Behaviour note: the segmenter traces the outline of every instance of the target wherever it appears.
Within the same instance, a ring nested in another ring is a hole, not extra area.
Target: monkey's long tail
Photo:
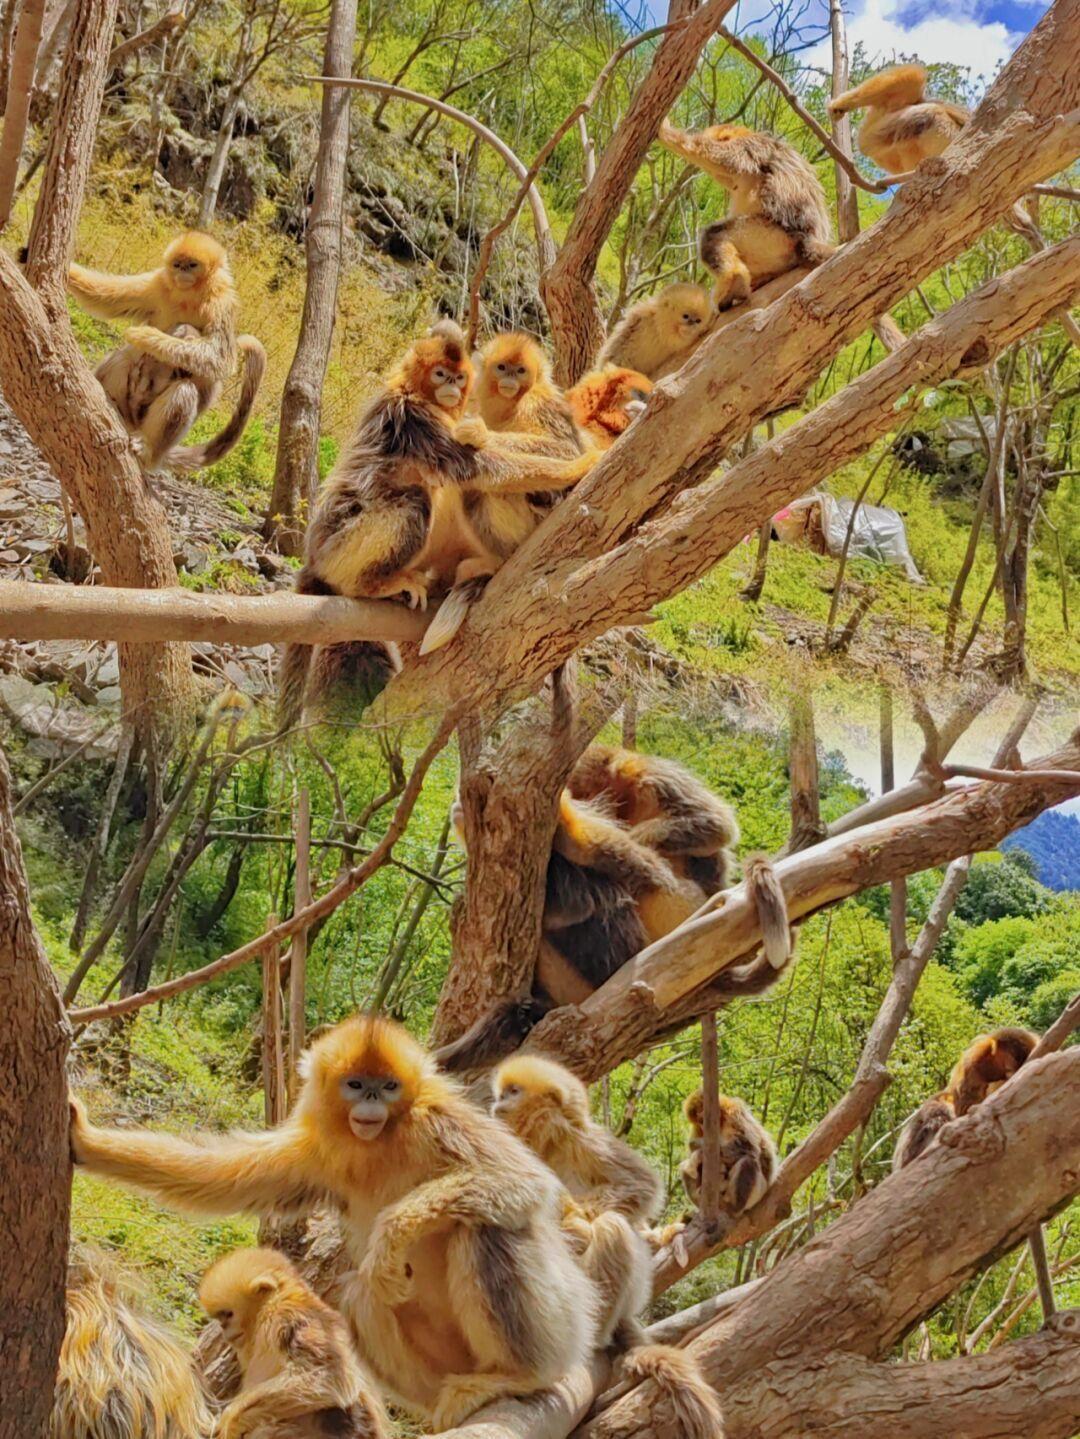
[[[113,1273],[106,1254],[78,1245],[69,1261],[66,1332],[61,1347],[50,1429],[50,1439],[139,1439],[145,1435],[169,1435],[171,1439],[202,1439],[213,1427],[188,1355],[172,1333],[136,1309],[121,1279]]]
[[[754,854],[744,862],[744,874],[749,892],[754,901],[762,933],[762,946],[766,956],[774,968],[781,969],[786,965],[793,948],[791,930],[785,898],[771,861],[764,854]]]
[[[643,1345],[629,1352],[624,1361],[624,1372],[636,1378],[651,1378],[663,1390],[671,1405],[680,1439],[723,1439],[723,1418],[717,1394],[706,1381],[695,1358],[685,1350],[665,1345]]]
[[[316,647],[303,644],[291,644],[286,647],[278,677],[277,721],[280,734],[300,724],[307,701],[314,701],[321,713],[353,720],[367,708],[401,667],[401,659],[396,644],[376,641],[351,641]]]
[[[531,1030],[548,1011],[550,1004],[531,996],[525,1000],[509,1000],[496,1005],[479,1019],[459,1038],[435,1051],[434,1057],[439,1065],[449,1073],[485,1068],[515,1052]]]
[[[428,626],[420,645],[419,654],[425,655],[443,647],[452,640],[464,622],[470,608],[481,595],[487,582],[486,578],[476,578],[454,586],[448,593]]]
[[[267,356],[264,347],[253,335],[240,335],[237,342],[245,361],[241,391],[237,407],[225,427],[212,439],[201,444],[173,449],[163,463],[174,472],[188,474],[213,464],[221,459],[233,448],[245,429],[266,368]]]

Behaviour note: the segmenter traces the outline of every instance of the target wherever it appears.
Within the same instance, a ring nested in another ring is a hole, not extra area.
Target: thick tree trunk
[[[64,1294],[70,1196],[67,1090],[65,1064],[70,1034],[56,982],[32,923],[26,878],[11,809],[9,771],[0,754],[0,1010],[0,1255],[0,1371],[4,1396],[0,1409],[0,1439],[37,1439],[47,1433],[56,1365],[64,1329]]]
[[[791,1258],[779,1264],[730,1316],[719,1319],[689,1347],[723,1398],[727,1439],[779,1439],[794,1432],[832,1432],[852,1438],[875,1430],[859,1407],[837,1418],[843,1392],[864,1394],[871,1414],[888,1407],[890,1435],[1037,1434],[1069,1439],[1080,1422],[1075,1316],[1037,1353],[1048,1365],[1033,1379],[1025,1352],[1006,1345],[989,1363],[984,1357],[951,1363],[939,1380],[936,1365],[922,1366],[924,1405],[908,1418],[904,1410],[921,1377],[909,1366],[868,1365],[887,1356],[902,1336],[987,1263],[1016,1247],[1033,1228],[1071,1199],[1080,1184],[1080,1048],[1032,1062],[991,1099],[951,1125],[917,1162],[887,1179]],[[650,1381],[579,1431],[583,1439],[675,1439],[677,1432],[671,1410]],[[1004,1385],[1013,1426],[1006,1429],[998,1419],[999,1385],[983,1381],[1013,1375],[1018,1382]]]
[[[689,15],[688,24],[663,36],[651,67],[601,157],[594,177],[580,200],[558,256],[541,279],[541,294],[550,319],[555,356],[555,376],[559,385],[572,385],[591,365],[604,339],[604,323],[592,282],[599,256],[642,162],[659,129],[660,124],[692,76],[702,51],[735,0],[709,0],[695,11],[694,0],[674,0],[669,9],[672,21]]]
[[[9,219],[28,118],[35,65],[40,42],[46,0],[22,0],[8,81],[2,131],[0,135],[0,231],[6,226]]]
[[[274,485],[263,530],[284,554],[301,554],[304,528],[299,518],[302,502],[310,509],[318,482],[317,458],[322,395],[334,326],[341,261],[344,195],[351,93],[350,88],[327,86],[323,89],[320,134],[313,195],[306,235],[307,285],[299,338],[282,399]],[[324,75],[347,75],[351,72],[356,26],[356,0],[334,0],[329,20],[323,71]]]

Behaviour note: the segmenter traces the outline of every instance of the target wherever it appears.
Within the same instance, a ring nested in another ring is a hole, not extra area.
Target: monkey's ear
[[[255,1294],[271,1294],[279,1288],[279,1281],[277,1277],[268,1273],[256,1277],[251,1283],[251,1292]]]

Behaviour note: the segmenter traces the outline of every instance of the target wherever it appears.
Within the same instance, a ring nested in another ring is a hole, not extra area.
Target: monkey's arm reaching
[[[160,279],[157,271],[128,276],[114,276],[92,270],[77,264],[69,266],[67,288],[83,308],[99,318],[149,321],[155,317]]]
[[[721,185],[729,189],[740,182],[757,175],[760,169],[748,158],[745,145],[738,140],[718,141],[706,135],[683,132],[664,121],[657,137],[664,147],[705,171]]]
[[[590,471],[599,457],[595,451],[588,450],[568,459],[530,452],[533,447],[545,448],[544,437],[511,434],[511,444],[504,446],[507,435],[489,433],[482,420],[468,420],[457,426],[456,439],[471,452],[472,464],[467,468],[472,471],[461,481],[468,489],[505,494],[529,494],[538,490],[564,489],[574,485]],[[445,471],[435,469],[429,477],[433,484],[447,483],[448,476]],[[520,448],[514,448],[519,439],[524,442]]]
[[[649,1224],[663,1207],[664,1191],[662,1181],[647,1160],[630,1146],[605,1131],[601,1131],[597,1157],[597,1166],[601,1183],[581,1198],[580,1202],[587,1214],[594,1215],[606,1210],[613,1210],[638,1224]]]
[[[299,1134],[287,1126],[264,1133],[241,1133],[214,1141],[195,1142],[169,1135],[101,1128],[88,1123],[82,1102],[72,1098],[71,1145],[74,1161],[94,1172],[149,1191],[168,1204],[193,1213],[219,1215],[248,1211],[262,1214],[304,1213],[328,1198],[326,1191],[307,1176]]]
[[[186,338],[175,336],[149,325],[140,325],[130,328],[125,337],[128,344],[162,362],[206,380],[224,381],[228,377],[235,360],[236,342],[230,326],[222,325],[208,329],[198,338]]]

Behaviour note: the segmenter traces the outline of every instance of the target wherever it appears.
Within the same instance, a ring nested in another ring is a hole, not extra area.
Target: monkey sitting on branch
[[[654,381],[665,369],[681,366],[708,332],[714,311],[705,288],[694,284],[679,283],[665,287],[654,295],[635,304],[627,311],[602,348],[596,362],[599,367],[613,365],[638,371]]]
[[[970,118],[969,111],[954,103],[925,98],[926,69],[919,65],[902,65],[885,70],[829,101],[826,109],[833,118],[864,108],[866,115],[856,137],[860,150],[889,174],[901,174],[915,169],[922,160],[940,155],[954,140]]]
[[[492,436],[481,419],[463,420],[475,376],[459,326],[444,320],[410,347],[384,387],[362,414],[357,428],[319,494],[305,544],[305,561],[295,584],[299,593],[369,598],[405,597],[412,607],[427,608],[429,588],[448,589],[494,573],[503,560],[474,522],[482,499],[566,488],[582,478],[596,461],[595,451],[560,459],[543,454],[544,440],[530,435]],[[348,678],[355,684],[361,704],[369,703],[401,664],[395,647],[372,641],[321,650],[314,689],[321,693]],[[279,718],[283,728],[297,723],[303,711],[314,649],[308,645],[287,646],[280,675]]]
[[[687,1439],[718,1439],[722,1434],[722,1418],[716,1396],[690,1353],[670,1346],[647,1344],[639,1317],[652,1295],[652,1251],[641,1229],[653,1219],[664,1201],[660,1178],[641,1155],[590,1118],[586,1086],[564,1066],[537,1056],[519,1055],[499,1066],[493,1079],[494,1113],[558,1176],[568,1191],[562,1223],[584,1270],[602,1297],[599,1343],[625,1355],[624,1374],[653,1379],[668,1393],[681,1423],[678,1432]]]
[[[719,1139],[720,1189],[720,1212],[733,1217],[755,1206],[764,1195],[774,1179],[777,1166],[776,1148],[771,1136],[743,1101],[736,1097],[720,1095],[718,1099],[720,1119]],[[684,1105],[684,1112],[691,1129],[688,1157],[679,1168],[686,1195],[695,1206],[699,1206],[704,1166],[704,1095],[700,1089],[689,1096]]]
[[[683,132],[664,122],[659,133],[660,144],[702,170],[730,193],[729,213],[726,219],[706,226],[699,238],[701,260],[716,278],[715,303],[718,310],[749,299],[752,290],[798,266],[818,266],[834,253],[828,210],[822,186],[810,164],[787,140],[737,125],[717,125],[698,133]]]
[[[587,1359],[593,1347],[598,1296],[574,1257],[561,1228],[562,1191],[555,1176],[497,1120],[475,1108],[402,1027],[381,1018],[358,1016],[338,1025],[315,1042],[305,1056],[302,1090],[289,1118],[274,1130],[201,1139],[91,1126],[79,1101],[72,1101],[71,1153],[88,1170],[151,1192],[167,1203],[195,1214],[303,1214],[330,1203],[338,1210],[353,1269],[344,1284],[340,1305],[377,1384],[439,1431],[455,1427],[487,1402],[549,1388]]]
[[[95,373],[133,440],[143,467],[150,472],[166,469],[187,474],[217,462],[233,448],[247,424],[266,365],[266,352],[252,335],[237,335],[238,299],[225,250],[211,236],[193,230],[175,238],[166,249],[159,269],[134,276],[113,276],[72,264],[68,276],[68,289],[81,306],[96,317],[137,321],[126,333],[124,345],[101,361]],[[238,350],[245,358],[240,399],[231,418],[215,439],[186,448],[179,445],[200,414],[215,402],[235,365]]]
[[[640,766],[623,801],[642,824],[646,844],[609,811],[621,798],[593,773],[580,780],[583,792],[592,784],[596,803],[574,798],[570,789],[563,791],[547,874],[540,949],[530,995],[497,1003],[458,1038],[435,1052],[438,1063],[451,1072],[485,1068],[515,1051],[550,1008],[582,1003],[640,951],[684,923],[715,891],[710,885],[715,878],[728,879],[726,843],[738,837],[732,812],[679,765],[670,766],[682,784],[666,790],[669,763],[634,755]],[[769,859],[757,855],[746,862],[744,877],[762,929],[763,951],[750,962],[724,971],[711,986],[720,1003],[760,996],[776,982],[795,950],[783,893]],[[458,804],[453,819],[464,844],[463,813]],[[582,775],[591,774],[587,750]],[[633,753],[607,750],[609,756]]]
[[[493,444],[569,461],[583,454],[586,448],[562,392],[554,385],[547,357],[537,342],[522,332],[497,335],[479,353],[478,379],[470,400],[468,415],[475,415],[487,431],[499,436]],[[471,566],[458,578],[429,625],[419,649],[422,655],[447,645],[461,627],[470,606],[478,599],[492,573],[529,537],[562,496],[562,491],[551,489],[527,493],[485,493],[468,495],[468,517],[473,530],[492,559],[492,564]]]
[[[286,1256],[268,1247],[236,1250],[216,1262],[204,1275],[199,1288],[199,1301],[210,1317],[217,1320],[241,1367],[241,1391],[220,1416],[214,1439],[389,1439],[383,1415],[355,1354],[344,1318],[309,1289]]]
[[[79,1243],[69,1255],[66,1294],[66,1328],[61,1346],[48,1439],[201,1439],[211,1432],[211,1418],[191,1360],[176,1335],[138,1310],[128,1285],[103,1252]]]
[[[576,800],[564,790],[547,870],[540,948],[530,997],[497,1003],[460,1037],[435,1052],[438,1063],[450,1073],[487,1067],[515,1051],[531,1029],[552,1007],[581,1003],[645,946],[678,926],[698,908],[702,899],[696,885],[679,877],[665,859],[631,837],[624,826],[597,807]],[[452,814],[459,839],[465,844],[462,807],[457,803]]]
[[[565,394],[576,423],[598,449],[607,450],[625,432],[644,408],[653,386],[651,380],[639,371],[608,364],[587,374]]]
[[[894,1151],[892,1165],[894,1171],[904,1167],[925,1152],[943,1127],[953,1119],[968,1113],[1001,1087],[1022,1067],[1038,1043],[1040,1036],[1029,1030],[1018,1027],[1005,1027],[977,1037],[956,1062],[945,1090],[925,1101],[905,1123]]]

